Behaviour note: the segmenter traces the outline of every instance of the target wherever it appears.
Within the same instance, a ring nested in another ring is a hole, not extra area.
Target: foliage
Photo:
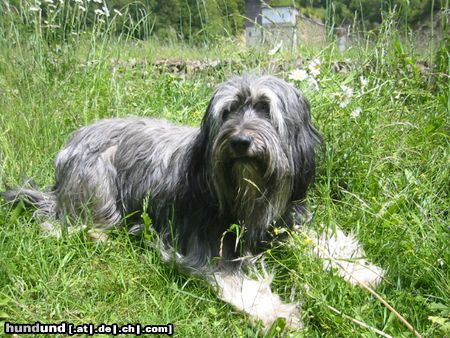
[[[31,1],[9,0],[0,5],[1,10],[10,13],[7,19],[13,19],[16,23],[20,22],[25,23],[25,28],[32,30],[37,21],[41,20],[43,28],[57,26],[61,28],[57,33],[64,33],[58,38],[66,40],[76,26],[78,32],[93,28],[98,21],[105,23],[117,34],[126,34],[142,39],[155,35],[163,39],[209,40],[222,36],[234,36],[242,31],[244,19],[244,0],[212,0],[208,1],[198,0],[144,0],[140,1],[120,0],[112,0],[107,2],[90,0],[66,1],[53,0],[43,1]],[[114,19],[114,25],[110,25]]]
[[[339,1],[327,0],[295,0],[295,2],[305,14],[316,14],[321,19],[325,20],[330,24],[334,26],[351,25],[356,22],[361,27],[367,29],[371,29],[376,27],[382,23],[383,15],[394,10],[398,12],[401,24],[410,27],[414,27],[430,16],[430,13],[436,12],[442,10],[448,6],[446,0],[381,0],[343,0]],[[319,9],[326,9],[326,12],[322,11],[316,11]],[[315,11],[310,9],[316,9]]]
[[[47,36],[52,39],[69,40],[75,26],[78,32],[92,29],[97,21],[104,22],[116,35],[124,34],[143,39],[154,36],[164,40],[185,40],[198,42],[236,36],[243,32],[245,17],[245,0],[135,0],[111,0],[105,2],[101,0],[49,0],[45,1],[31,0],[8,0],[0,4],[2,10],[11,13],[5,18],[26,24],[24,28],[29,31],[34,29],[37,20],[42,20],[43,33],[55,30],[47,29],[57,26],[62,28],[56,32],[60,35]],[[447,0],[344,0],[340,1],[324,0],[275,0],[265,2],[274,6],[285,5],[296,5],[302,14],[323,20],[331,27],[354,25],[359,29],[368,30],[378,27],[386,14],[394,10],[397,14],[399,24],[408,27],[417,27],[446,6]]]

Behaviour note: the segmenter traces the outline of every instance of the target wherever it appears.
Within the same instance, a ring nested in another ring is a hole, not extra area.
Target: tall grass
[[[303,48],[296,55],[284,50],[270,57],[265,49],[236,48],[227,38],[202,48],[180,43],[165,44],[155,39],[135,40],[130,27],[118,36],[116,26],[125,14],[95,15],[56,3],[52,17],[31,9],[32,3],[25,2],[17,11],[4,3],[0,17],[0,185],[20,185],[25,178],[32,178],[42,187],[53,184],[53,158],[72,131],[99,118],[132,115],[166,118],[177,123],[198,125],[215,85],[234,73],[251,71],[273,73],[295,83],[311,101],[314,119],[327,144],[319,158],[318,176],[307,201],[314,214],[312,228],[338,226],[356,233],[371,260],[388,270],[386,278],[377,291],[425,337],[441,337],[450,334],[449,218],[448,214],[449,150],[448,128],[450,105],[448,40],[431,52],[434,65],[424,69],[421,57],[399,34],[394,19],[385,20],[379,36],[340,53],[332,42],[325,49]],[[84,232],[62,239],[42,237],[38,224],[27,211],[2,204],[0,211],[0,320],[14,322],[128,323],[161,324],[173,322],[176,335],[205,337],[226,336],[246,337],[259,335],[260,328],[216,298],[213,292],[200,281],[182,275],[162,263],[156,252],[139,239],[131,238],[119,229],[112,233],[112,240],[106,243],[92,243]],[[311,243],[300,233],[291,233],[287,242],[275,244],[266,254],[268,266],[275,272],[274,288],[285,298],[301,302],[305,330],[291,335],[302,337],[373,337],[375,333],[349,319],[357,319],[394,337],[412,336],[395,316],[369,294],[322,270],[321,261],[310,255]],[[231,61],[215,69],[189,73],[171,73],[156,67],[152,60],[175,57],[185,60],[211,58]],[[308,72],[308,81],[292,80],[291,71],[300,67]],[[151,18],[143,12],[141,23],[134,24],[151,31]]]

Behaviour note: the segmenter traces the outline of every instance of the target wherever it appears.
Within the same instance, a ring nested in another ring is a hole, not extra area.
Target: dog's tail
[[[29,187],[25,187],[13,189],[8,189],[4,192],[0,192],[0,196],[6,201],[15,204],[19,203],[21,200],[26,206],[36,208],[38,214],[43,216],[52,217],[56,216],[56,198],[53,190],[43,191],[39,191],[35,186]]]

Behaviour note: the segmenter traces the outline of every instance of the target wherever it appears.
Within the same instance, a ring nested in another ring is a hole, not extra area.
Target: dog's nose
[[[236,135],[232,137],[231,136],[230,143],[231,147],[236,153],[241,154],[245,153],[248,149],[250,146],[252,142],[252,138],[250,136],[244,135]]]

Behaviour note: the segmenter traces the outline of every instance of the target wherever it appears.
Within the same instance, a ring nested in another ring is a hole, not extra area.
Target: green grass
[[[422,74],[416,64],[418,57],[413,50],[409,50],[389,31],[373,45],[354,47],[342,55],[332,45],[322,50],[303,48],[295,54],[284,52],[269,57],[266,51],[237,48],[228,40],[211,46],[194,48],[181,43],[168,45],[155,41],[118,41],[107,36],[87,36],[72,42],[47,44],[36,34],[25,40],[16,28],[8,30],[4,26],[0,41],[0,183],[19,186],[25,178],[32,178],[42,187],[53,184],[53,159],[72,131],[97,119],[114,116],[140,115],[166,118],[177,123],[198,125],[215,86],[232,74],[250,71],[275,74],[287,80],[298,56],[306,60],[320,58],[319,91],[313,90],[304,82],[295,82],[311,102],[314,119],[327,144],[320,156],[317,179],[309,194],[308,203],[314,214],[312,226],[337,226],[356,233],[370,259],[387,270],[387,277],[377,291],[425,337],[440,337],[450,334],[450,265],[449,195],[449,147],[448,128],[450,103],[447,64],[446,75],[436,72]],[[205,283],[179,274],[174,267],[163,264],[155,251],[140,241],[129,237],[123,231],[115,231],[108,243],[91,243],[84,232],[62,239],[42,237],[38,225],[29,212],[2,204],[0,210],[0,320],[14,322],[132,323],[155,324],[174,323],[176,335],[182,337],[257,336],[259,331],[247,318],[219,300]],[[406,327],[378,301],[362,289],[353,287],[331,273],[322,271],[321,262],[309,254],[311,247],[305,237],[293,233],[289,242],[277,244],[266,253],[269,268],[275,272],[274,288],[286,300],[295,286],[295,300],[301,302],[305,331],[291,334],[301,337],[374,337],[375,333],[330,310],[330,306],[349,316],[396,337],[412,337]],[[214,71],[191,74],[172,74],[155,68],[151,61],[161,58],[202,59],[207,57],[235,61]],[[343,97],[342,84],[355,89],[346,107],[340,107]],[[349,60],[346,72],[332,71],[337,61]],[[133,68],[118,62],[133,59],[148,61]],[[369,82],[365,86],[360,83],[361,75]]]

